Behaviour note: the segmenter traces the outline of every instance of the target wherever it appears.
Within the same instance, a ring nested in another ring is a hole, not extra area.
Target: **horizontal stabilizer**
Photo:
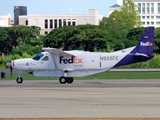
[[[42,50],[46,51],[52,54],[58,55],[69,56],[76,56],[76,55],[69,53],[65,51],[60,50],[62,49],[52,48],[42,48]]]
[[[137,53],[135,54],[134,55],[134,56],[141,57],[150,57],[148,55],[141,53]]]

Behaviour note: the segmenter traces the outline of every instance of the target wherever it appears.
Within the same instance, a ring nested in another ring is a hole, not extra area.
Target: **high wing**
[[[58,68],[58,66],[56,62],[55,55],[58,56],[70,57],[71,56],[77,56],[75,54],[71,53],[70,53],[67,51],[62,51],[61,49],[53,48],[43,48],[41,49],[48,52],[52,55],[53,59],[53,60],[55,67],[56,70],[60,70]],[[66,68],[62,71],[67,71],[65,70],[70,71],[74,71],[75,69]]]
[[[70,53],[67,51],[62,51],[61,49],[53,48],[42,48],[42,50],[46,51],[52,54],[57,55],[70,56],[77,56],[75,54],[71,53]]]

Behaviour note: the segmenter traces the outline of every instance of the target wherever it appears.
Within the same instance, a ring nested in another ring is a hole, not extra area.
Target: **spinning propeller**
[[[12,78],[13,69],[12,65],[12,61],[8,61],[10,62],[6,62],[8,63],[5,65],[10,66],[10,70],[11,78]]]

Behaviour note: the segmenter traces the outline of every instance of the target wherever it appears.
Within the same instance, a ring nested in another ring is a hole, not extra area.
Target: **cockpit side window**
[[[31,59],[37,60],[41,59],[44,55],[45,54],[39,53],[36,55]]]
[[[41,60],[44,61],[48,61],[50,59],[48,58],[50,57],[46,56]]]

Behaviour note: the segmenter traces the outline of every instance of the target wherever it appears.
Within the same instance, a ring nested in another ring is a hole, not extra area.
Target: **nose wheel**
[[[23,82],[23,78],[22,77],[18,77],[16,80],[17,83],[20,84]]]
[[[74,80],[73,77],[65,77],[63,76],[59,78],[59,82],[62,84],[66,84],[66,83],[70,84],[73,83]]]

